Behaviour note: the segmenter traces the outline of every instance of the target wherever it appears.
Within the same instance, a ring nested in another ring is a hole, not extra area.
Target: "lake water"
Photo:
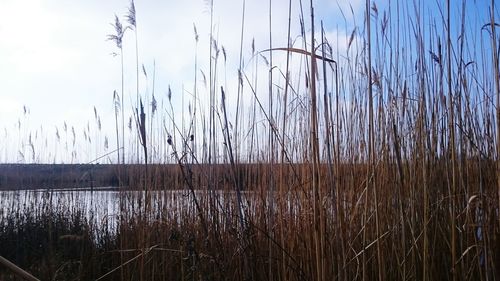
[[[24,190],[6,191],[0,192],[0,218],[4,218],[10,214],[14,213],[27,213],[38,214],[44,211],[50,210],[56,212],[71,213],[82,212],[86,218],[92,218],[99,222],[106,220],[114,222],[119,215],[122,214],[121,210],[127,210],[129,215],[138,213],[141,209],[143,205],[145,193],[142,191],[119,191],[108,188],[100,188],[92,190],[81,190],[77,189],[71,190]],[[173,191],[150,191],[149,196],[151,200],[151,209],[154,210],[151,215],[158,215],[166,210],[171,214],[178,213],[185,213],[193,210],[194,206],[188,192],[183,190],[177,190]]]
[[[87,189],[53,190],[26,190],[4,191],[0,192],[0,218],[4,218],[11,214],[19,214],[28,213],[36,215],[48,211],[66,214],[83,214],[86,218],[95,222],[97,226],[106,224],[115,227],[119,215],[133,216],[139,214],[144,208],[145,191],[121,191],[111,188],[96,188],[92,191]],[[198,216],[193,194],[188,190],[165,190],[163,191],[149,191],[148,194],[151,210],[149,214],[150,219],[173,220],[178,221],[182,218]],[[226,219],[237,214],[236,196],[234,191],[212,191],[200,190],[195,192],[198,203],[206,215],[216,215]],[[254,204],[260,199],[264,199],[261,194],[250,192],[242,192],[243,206],[246,211],[253,212],[258,204]],[[259,199],[254,197],[259,195]]]

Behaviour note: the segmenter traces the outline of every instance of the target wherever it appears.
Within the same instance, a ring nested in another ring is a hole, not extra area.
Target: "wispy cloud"
[[[113,91],[120,88],[120,58],[110,55],[117,50],[114,44],[106,40],[106,35],[113,32],[114,15],[117,14],[125,25],[130,2],[121,0],[68,2],[29,0],[20,1],[4,0],[0,12],[0,49],[1,105],[10,104],[9,108],[26,104],[33,109],[31,118],[40,124],[52,125],[64,120],[78,128],[83,128],[91,117],[93,105],[102,113],[103,132],[110,131],[114,124],[114,108],[112,98]],[[167,89],[171,84],[174,104],[180,107],[182,90],[192,91],[194,72],[195,37],[193,31],[193,22],[197,27],[199,36],[198,51],[198,65],[200,70],[209,73],[210,17],[204,0],[190,1],[159,1],[154,3],[136,0],[135,5],[138,35],[139,65],[143,64],[149,76],[140,75],[140,91],[143,96],[151,94],[152,84],[153,62],[156,62],[155,95],[159,105],[166,96]],[[224,71],[227,75],[228,107],[232,104],[238,81],[239,50],[242,14],[242,1],[221,0],[214,2],[214,14],[213,33],[219,47],[225,49],[227,56],[227,67]],[[252,63],[252,40],[257,51],[267,49],[269,45],[268,1],[246,1],[243,49],[244,63]],[[123,39],[123,46],[125,65],[125,108],[128,115],[132,114],[132,102],[135,98],[135,39],[132,32],[127,32]],[[287,47],[288,0],[272,0],[272,34],[274,47]],[[319,19],[323,19],[330,35],[335,33],[335,21],[341,17],[337,7],[347,8],[350,2],[354,9],[360,9],[362,1],[334,1],[318,0],[316,9]],[[298,4],[292,7],[292,39],[300,35],[300,29]],[[0,127],[10,127],[16,120],[9,115],[1,118]],[[262,75],[265,80],[265,67],[262,61]],[[275,58],[275,64],[280,64],[278,54]],[[304,15],[308,14],[308,7],[304,6]],[[306,16],[306,28],[310,25]],[[221,72],[223,62],[219,61]]]

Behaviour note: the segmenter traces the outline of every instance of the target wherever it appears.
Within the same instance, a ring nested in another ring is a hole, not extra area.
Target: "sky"
[[[120,57],[112,54],[119,52],[115,44],[107,40],[107,35],[115,33],[112,24],[116,14],[126,27],[125,15],[131,2],[125,0],[95,1],[17,0],[1,0],[0,5],[0,128],[5,139],[26,138],[27,132],[42,131],[50,136],[63,128],[65,122],[68,127],[74,127],[78,136],[94,118],[94,107],[101,120],[103,130],[110,139],[113,135],[114,125],[113,91],[121,89]],[[210,20],[209,3],[205,0],[167,1],[145,1],[135,0],[140,71],[139,90],[144,99],[152,93],[152,77],[154,71],[156,96],[165,97],[170,85],[174,105],[180,106],[183,89],[193,89],[195,44],[193,26],[195,25],[199,34],[198,53],[198,65],[201,70],[208,74]],[[226,0],[214,0],[214,36],[227,53],[226,80],[237,81],[242,15],[242,1]],[[243,44],[243,61],[250,61],[252,40],[257,51],[267,49],[269,42],[268,1],[250,0],[245,2],[245,20]],[[324,18],[328,33],[340,24],[345,25],[339,7],[352,17],[351,9],[357,17],[362,18],[363,0],[347,1],[335,1],[322,0],[314,2],[318,20]],[[125,89],[125,109],[130,110],[135,97],[136,82],[135,39],[132,30],[127,30],[123,41]],[[288,0],[273,0],[272,5],[272,20],[273,46],[286,48]],[[294,5],[292,24],[292,37],[299,36],[298,6]],[[5,150],[16,150],[16,145],[3,144],[4,155],[9,154]],[[307,17],[309,6],[308,1],[304,1],[304,10]],[[148,76],[147,80],[143,74],[142,65]],[[236,83],[229,83],[229,87],[236,88]],[[24,133],[18,132],[20,124]]]
[[[75,128],[77,138],[81,138],[86,127],[94,126],[96,112],[102,125],[102,134],[96,137],[101,144],[106,136],[109,140],[109,150],[113,150],[113,140],[115,125],[113,92],[121,90],[121,69],[119,51],[112,41],[107,40],[107,35],[115,33],[112,25],[116,14],[126,27],[125,15],[131,2],[127,0],[86,1],[27,0],[0,0],[0,128],[3,141],[0,148],[0,162],[20,162],[17,150],[24,151],[28,136],[37,132],[41,135],[63,134],[63,127]],[[210,8],[207,0],[164,1],[135,0],[140,73],[139,90],[147,105],[150,101],[153,88],[157,100],[166,102],[169,86],[172,92],[173,107],[186,109],[194,84],[195,52],[198,58],[198,83],[202,82],[200,72],[208,73],[209,61]],[[227,61],[224,73],[228,93],[236,93],[242,18],[242,1],[228,0],[214,0],[214,13],[213,32],[219,46],[223,46],[227,54]],[[354,26],[363,26],[364,0],[314,0],[316,27],[323,20],[329,42],[339,38],[340,49],[344,48]],[[256,52],[269,48],[268,0],[246,0],[243,46],[243,65],[252,65],[251,45],[254,40]],[[126,116],[130,116],[136,93],[135,33],[127,29],[123,42],[124,70],[124,88]],[[288,0],[272,0],[272,29],[273,47],[287,47]],[[293,1],[291,38],[297,38],[300,34],[300,25],[298,19],[298,1]],[[306,32],[310,32],[309,13],[309,1],[301,1],[306,15]],[[374,1],[382,11],[389,0]],[[228,96],[229,107],[235,104],[235,94]],[[195,43],[193,25],[198,29],[199,43]],[[61,156],[51,156],[54,161],[69,161]],[[100,151],[82,158],[88,160],[105,151]],[[284,63],[277,58],[275,64]]]

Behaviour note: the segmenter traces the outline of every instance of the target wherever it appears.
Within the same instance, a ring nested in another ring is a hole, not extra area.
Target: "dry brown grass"
[[[210,56],[205,89],[195,84],[193,104],[196,109],[187,120],[176,120],[170,88],[168,106],[158,109],[158,115],[148,114],[149,110],[136,110],[147,168],[139,164],[122,167],[119,174],[123,189],[149,191],[135,197],[123,190],[115,229],[102,232],[99,228],[88,228],[89,244],[81,245],[81,269],[75,278],[117,280],[496,280],[500,278],[499,158],[500,108],[496,22],[492,0],[490,23],[470,32],[466,22],[464,0],[461,19],[451,18],[449,0],[446,7],[439,3],[442,14],[423,17],[423,4],[416,0],[391,2],[387,12],[380,11],[374,1],[366,1],[364,24],[346,32],[348,49],[341,53],[313,27],[301,29],[299,46],[271,46],[260,53],[252,51],[251,70],[238,69],[238,98],[250,97],[248,116],[238,113],[247,110],[239,98],[234,113],[226,101],[227,89],[219,83],[219,73],[227,69],[219,64],[220,42],[213,38],[210,26]],[[265,93],[259,92],[257,80],[258,61],[262,57],[271,72]],[[273,65],[272,53],[287,51],[286,70]],[[312,0],[309,7],[300,7],[298,16],[303,24],[305,13],[315,22]],[[105,256],[106,265],[94,270],[90,266]],[[132,161],[143,152],[131,147],[128,153]],[[57,267],[52,265],[43,277],[54,278]],[[146,126],[148,117],[150,122],[163,121],[163,127]],[[457,36],[448,29],[449,25],[461,26]],[[119,125],[116,112],[115,120],[118,143]],[[212,18],[214,5],[210,0],[208,6]],[[198,97],[203,94],[208,97],[205,105]],[[480,50],[470,38],[479,38]],[[195,62],[195,80],[199,69]],[[41,233],[53,233],[45,227]],[[279,70],[283,79],[276,78]],[[196,45],[199,38],[195,29]]]

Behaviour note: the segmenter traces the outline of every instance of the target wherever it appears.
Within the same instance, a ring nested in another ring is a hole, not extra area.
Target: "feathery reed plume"
[[[125,32],[127,28],[124,29],[117,15],[115,15],[115,20],[114,24],[110,24],[114,27],[115,31],[115,34],[111,34],[107,35],[107,40],[115,42],[116,46],[120,49],[122,49],[122,44],[124,33]]]
[[[140,107],[139,106],[140,93],[139,92],[139,61],[138,42],[137,25],[136,10],[135,5],[133,0],[130,3],[130,7],[128,8],[128,12],[126,16],[126,19],[129,24],[130,30],[131,28],[134,32],[135,38],[135,45],[136,65],[136,108]],[[137,154],[137,160],[139,163],[139,154],[138,152]],[[139,148],[139,144],[137,141],[137,153]]]
[[[115,15],[115,23],[111,25],[115,28],[115,34],[111,34],[107,36],[108,40],[115,42],[115,43],[118,48],[120,52],[121,68],[121,104],[122,126],[122,143],[123,147],[125,142],[125,131],[124,126],[125,128],[124,103],[124,63],[122,43],[124,34],[129,27],[124,28],[119,19],[117,15]],[[126,163],[125,162],[125,149],[123,148],[122,153],[122,164]]]
[[[126,18],[127,22],[134,28],[136,27],[136,13],[134,1],[132,0],[128,9],[128,14],[127,12]]]
[[[146,115],[144,111],[144,107],[142,101],[142,99],[140,99],[140,114],[137,108],[136,109],[136,123],[139,134],[140,141],[143,148],[144,155],[145,159],[145,163],[147,166],[148,160],[148,155],[146,137]]]
[[[160,97],[155,92],[155,65],[151,72],[141,64],[148,91],[152,77],[153,89],[131,107],[127,133],[124,129],[123,102],[119,89],[113,93],[118,161],[113,161],[111,177],[120,191],[93,191],[89,209],[86,191],[5,191],[0,193],[0,254],[44,280],[197,280],[378,280],[498,280],[498,222],[500,125],[498,59],[498,31],[493,0],[487,12],[469,8],[484,7],[485,3],[462,1],[456,12],[451,10],[451,0],[436,4],[441,13],[422,16],[427,9],[427,1],[393,1],[383,6],[370,0],[364,1],[362,23],[348,24],[344,13],[345,29],[337,33],[317,18],[313,4],[289,1],[287,45],[277,48],[273,0],[269,0],[269,41],[263,48],[247,35],[245,18],[249,15],[243,0],[239,53],[224,47],[215,32],[213,1],[208,1],[212,20],[205,50],[209,55],[210,69],[203,72],[198,61],[199,33],[194,23],[194,91],[183,88],[179,95],[171,95],[175,88],[169,86]],[[100,159],[116,153],[109,145],[105,121],[96,108],[77,136],[67,121],[47,130],[29,131],[29,107],[19,108],[20,119],[7,128],[0,150],[5,161],[20,162],[80,162],[105,149]],[[130,162],[137,156],[145,165],[123,165],[121,131],[126,135]],[[129,15],[134,17],[109,40],[118,41],[126,30],[135,28],[135,7],[132,1]],[[9,187],[9,165],[0,165],[0,188]],[[61,154],[61,140],[70,141],[73,137],[72,154]],[[95,164],[90,168],[95,181],[108,166]],[[292,15],[298,12],[297,37],[292,40]],[[227,66],[238,57],[241,63],[230,78]],[[472,12],[484,20],[489,11],[485,26],[469,19]],[[22,177],[22,185],[39,181],[36,177]],[[0,279],[13,279],[0,270]],[[9,143],[11,137],[18,139],[18,145]],[[230,95],[230,84],[234,85],[234,97]],[[248,62],[243,54],[251,51]],[[21,169],[15,165],[13,175]]]

